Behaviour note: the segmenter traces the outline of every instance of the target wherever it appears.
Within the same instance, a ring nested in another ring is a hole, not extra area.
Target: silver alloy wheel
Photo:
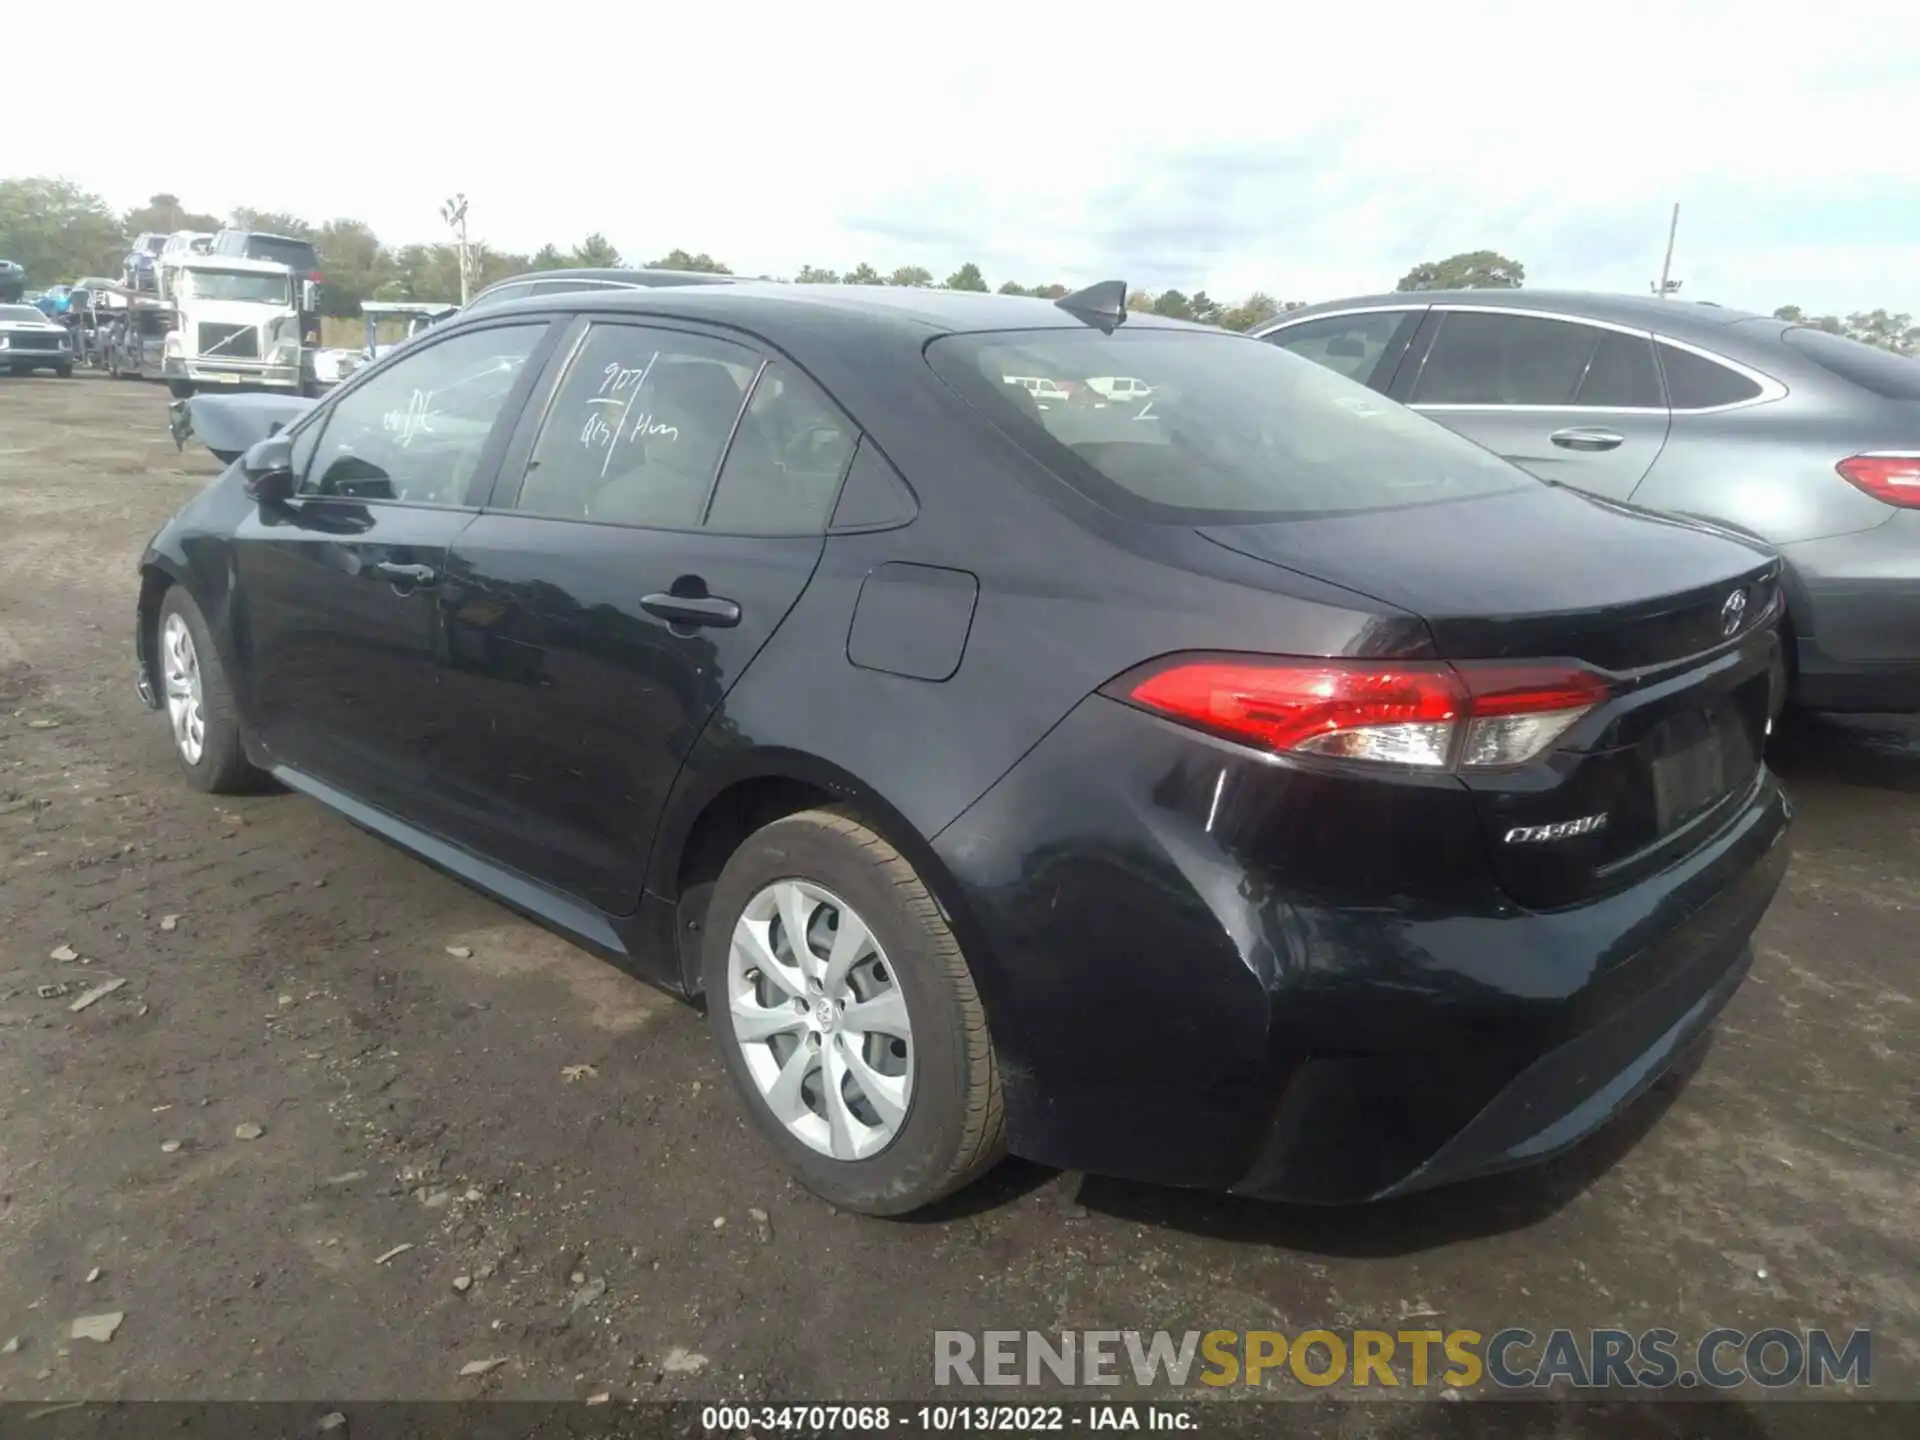
[[[162,654],[166,703],[178,750],[188,765],[198,765],[204,752],[205,730],[203,687],[198,658],[191,631],[182,615],[176,612],[167,616],[162,635]]]
[[[877,1154],[898,1136],[912,1099],[915,1053],[907,1003],[890,962],[862,919],[847,903],[823,888],[799,879],[782,879],[760,890],[735,925],[728,964],[728,1002],[734,1034],[749,1072],[769,1108],[790,1133],[816,1151],[839,1160],[862,1160]]]

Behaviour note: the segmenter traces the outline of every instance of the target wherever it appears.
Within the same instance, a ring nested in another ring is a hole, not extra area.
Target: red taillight
[[[1904,508],[1920,508],[1920,453],[1873,453],[1853,456],[1839,462],[1836,468],[1839,474],[1864,492],[1885,503]]]
[[[319,270],[311,271],[308,278],[312,283],[319,284],[323,282],[323,274]]]
[[[1400,664],[1335,660],[1195,660],[1171,662],[1129,685],[1123,693],[1134,703],[1168,717],[1274,751],[1432,768],[1489,768],[1516,765],[1536,757],[1609,693],[1605,680],[1586,670],[1560,665],[1450,665],[1439,662]]]

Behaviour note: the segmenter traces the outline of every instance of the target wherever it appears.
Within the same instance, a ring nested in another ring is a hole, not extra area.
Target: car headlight
[[[0,349],[6,349],[10,347],[10,337],[4,335],[0,335]]]

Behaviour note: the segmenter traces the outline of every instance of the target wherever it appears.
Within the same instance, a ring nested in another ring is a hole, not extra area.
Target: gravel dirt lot
[[[1792,874],[1757,939],[1758,965],[1690,1074],[1666,1081],[1609,1132],[1547,1168],[1358,1212],[1307,1212],[1008,1165],[930,1218],[886,1223],[835,1212],[794,1187],[747,1128],[697,1015],[292,794],[221,800],[191,792],[174,774],[165,722],[140,708],[131,685],[135,557],[152,531],[218,469],[204,450],[175,454],[157,386],[46,378],[0,382],[0,1345],[0,1399],[353,1397],[907,1398],[930,1394],[934,1329],[1454,1327],[1666,1327],[1873,1326],[1876,1395],[1920,1400],[1920,1145],[1915,1142],[1920,974],[1920,724],[1889,719],[1798,723],[1773,756],[1801,808]],[[109,1343],[68,1338],[76,1316],[125,1312]],[[77,1013],[72,1000],[107,979],[126,983]],[[501,1358],[485,1376],[461,1377],[467,1362]]]

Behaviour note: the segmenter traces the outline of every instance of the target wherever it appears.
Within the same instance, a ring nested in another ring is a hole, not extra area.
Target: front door
[[[464,844],[613,914],[637,906],[654,828],[683,761],[706,726],[725,723],[724,697],[797,601],[821,554],[826,523],[857,437],[851,425],[804,376],[740,343],[690,331],[610,321],[591,324],[553,385],[543,424],[515,438],[493,506],[455,539],[440,597],[447,688],[462,725],[435,752],[435,770],[464,819]]]
[[[296,495],[286,504],[257,510],[236,532],[237,627],[244,636],[241,666],[254,729],[275,759],[389,810],[406,811],[422,786],[421,752],[439,722],[434,658],[435,597],[452,540],[477,514],[477,500],[491,482],[547,324],[543,321],[465,330],[415,352],[347,389],[300,427],[295,437]]]
[[[1503,310],[1436,306],[1426,317],[1390,389],[1393,396],[1545,480],[1621,501],[1629,498],[1665,445],[1669,416],[1649,333],[1584,321]]]

